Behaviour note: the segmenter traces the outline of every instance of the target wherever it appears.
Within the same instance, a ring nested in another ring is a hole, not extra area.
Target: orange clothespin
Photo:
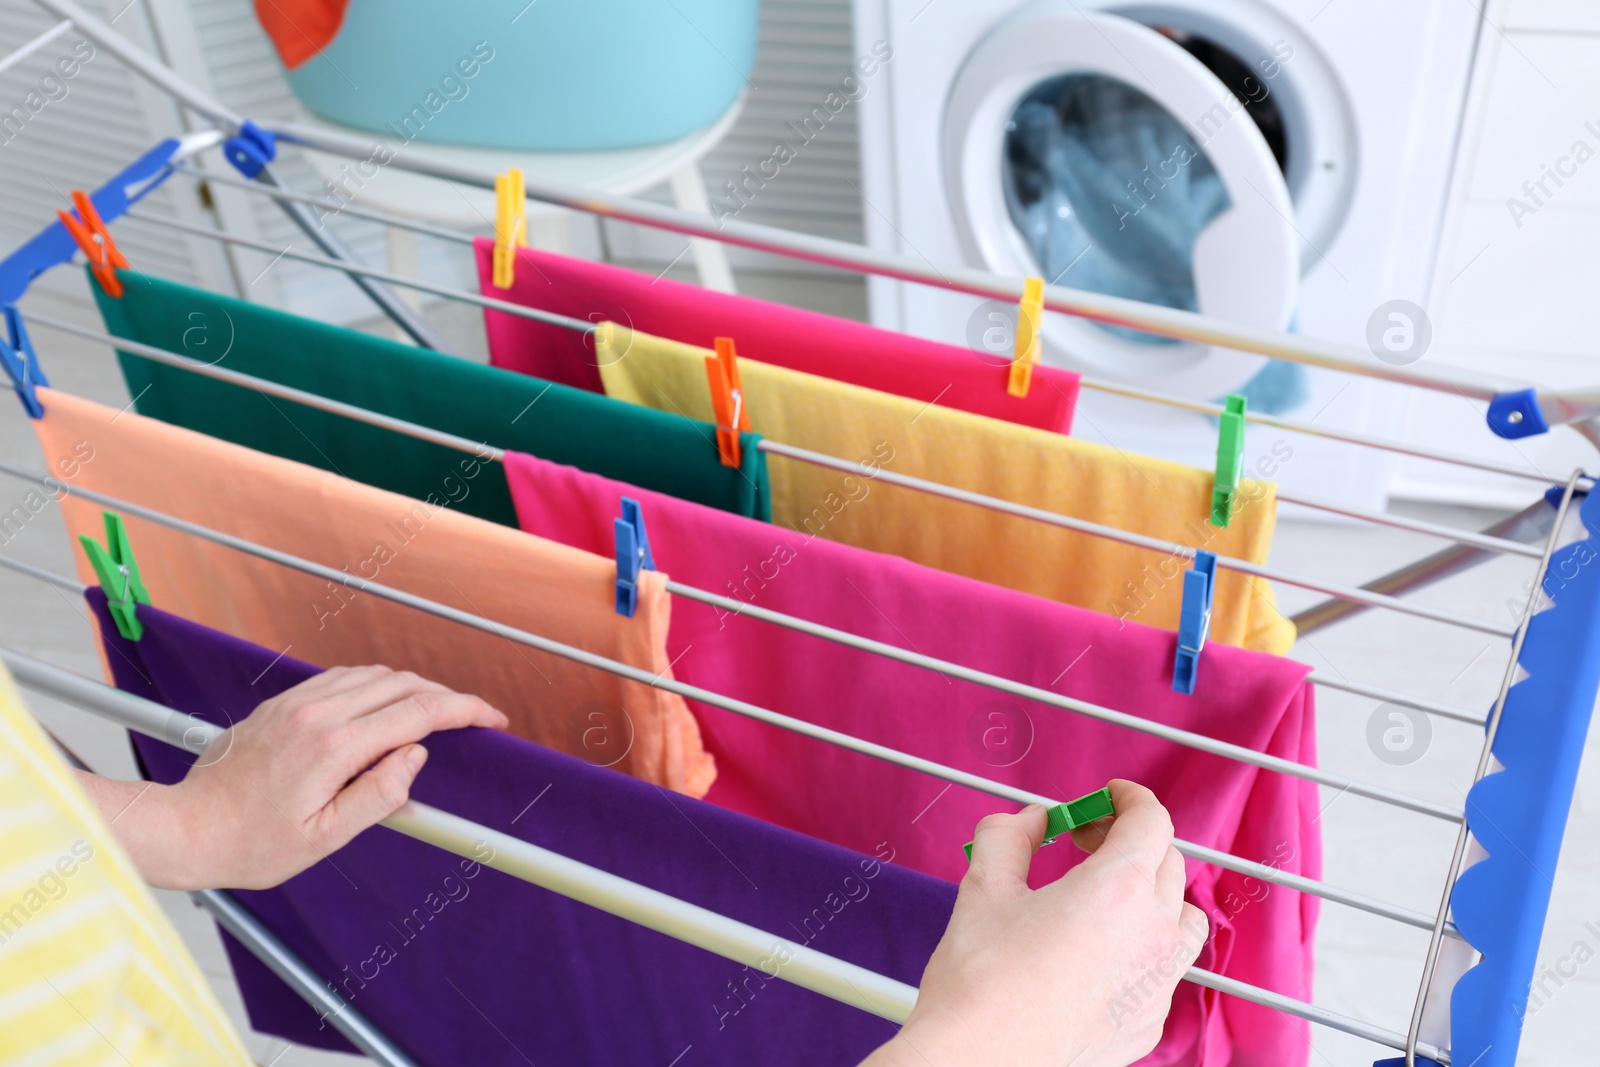
[[[527,227],[525,181],[523,172],[517,168],[510,168],[507,172],[496,176],[497,212],[495,230],[495,245],[493,257],[493,285],[501,289],[508,289],[513,285],[516,248],[527,246]]]
[[[1033,366],[1039,361],[1041,352],[1040,334],[1042,322],[1044,280],[1039,277],[1028,277],[1025,282],[1024,292],[1019,305],[1014,356],[1010,369],[1008,392],[1013,396],[1026,397],[1029,391]]]
[[[707,372],[717,429],[717,441],[720,459],[724,466],[738,468],[741,464],[740,431],[750,431],[750,424],[744,403],[734,344],[732,338],[719,337],[715,338],[715,355],[705,357]]]
[[[58,218],[88,259],[92,272],[106,293],[114,298],[122,298],[124,289],[114,269],[130,267],[128,262],[117,246],[89,196],[81,190],[75,190],[70,194],[77,211],[77,217],[65,210],[57,210]]]

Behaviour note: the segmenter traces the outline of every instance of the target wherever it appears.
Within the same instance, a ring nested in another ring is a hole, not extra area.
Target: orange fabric
[[[283,63],[290,69],[297,67],[330,43],[341,27],[348,0],[255,0],[254,7],[257,19],[273,43]]]
[[[608,559],[133,414],[41,387],[45,418],[33,421],[51,474],[68,486],[94,490],[411,593],[671,678],[665,643],[671,615],[664,574],[643,572],[635,618],[614,612],[615,565]],[[481,696],[506,713],[520,736],[694,796],[704,795],[716,773],[682,698],[554,655],[125,514],[130,541],[154,605],[205,625],[325,666],[379,663]],[[83,581],[96,583],[76,536],[103,538],[102,507],[68,494],[60,499]],[[469,491],[483,461],[463,454],[460,486]]]

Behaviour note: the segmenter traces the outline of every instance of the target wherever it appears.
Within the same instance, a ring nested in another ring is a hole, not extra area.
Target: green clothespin
[[[1047,823],[1042,845],[1048,845],[1074,829],[1115,813],[1109,786],[1077,799],[1051,807],[1046,811]],[[962,847],[970,863],[973,843],[969,842]]]
[[[107,545],[103,547],[87,535],[80,535],[80,542],[108,600],[109,610],[120,634],[126,639],[136,641],[142,637],[143,628],[136,614],[136,604],[150,604],[150,597],[144,585],[121,516],[111,511],[104,511]]]
[[[1241,476],[1245,429],[1246,398],[1238,393],[1226,396],[1224,412],[1220,415],[1216,471],[1212,495],[1210,524],[1225,528],[1229,525],[1235,505],[1237,489]]]

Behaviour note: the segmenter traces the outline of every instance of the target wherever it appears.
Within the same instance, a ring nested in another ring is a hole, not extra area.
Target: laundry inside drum
[[[1230,198],[1212,162],[1180,122],[1149,97],[1128,84],[1101,75],[1069,74],[1038,83],[1017,105],[1007,126],[1002,178],[1011,220],[1026,240],[1045,278],[1053,283],[1190,311],[1198,311],[1192,252],[1197,236],[1230,206]],[[1148,345],[1174,344],[1172,340],[1117,326],[1102,325],[1109,332]]]

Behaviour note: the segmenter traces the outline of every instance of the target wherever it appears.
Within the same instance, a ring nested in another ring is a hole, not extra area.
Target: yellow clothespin
[[[1042,324],[1044,280],[1039,277],[1028,277],[1025,282],[1024,292],[1019,305],[1014,356],[1010,369],[1008,392],[1013,396],[1026,397],[1031,384],[1031,371],[1042,355],[1040,333]]]
[[[523,172],[517,168],[510,168],[507,172],[496,176],[497,208],[493,265],[493,284],[499,289],[508,289],[513,285],[516,248],[527,247],[527,227],[525,182]]]

